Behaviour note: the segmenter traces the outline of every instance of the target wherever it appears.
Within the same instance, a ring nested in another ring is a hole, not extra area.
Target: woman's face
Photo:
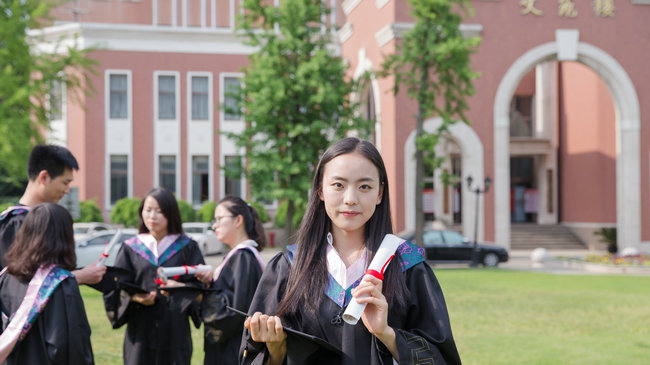
[[[381,202],[384,186],[380,183],[378,170],[372,162],[357,152],[347,154],[341,155],[329,161],[324,167],[322,184],[319,190],[319,195],[324,204],[326,211],[332,222],[334,227],[350,233],[364,229],[366,223],[373,215],[377,205]]]
[[[152,235],[158,238],[164,237],[167,233],[168,220],[163,214],[160,208],[159,204],[157,200],[151,196],[148,196],[144,202],[142,213],[142,218],[145,225],[149,231]]]
[[[213,228],[218,239],[222,242],[227,244],[232,247],[235,238],[238,225],[238,217],[234,216],[223,204],[219,204],[215,210],[214,217],[214,221]]]

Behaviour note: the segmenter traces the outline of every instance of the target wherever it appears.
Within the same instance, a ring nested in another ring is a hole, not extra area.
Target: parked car
[[[96,233],[114,229],[108,224],[97,222],[79,222],[77,223],[73,223],[74,238],[75,242],[79,241],[83,239],[91,236]]]
[[[450,230],[425,230],[423,237],[426,255],[426,259],[436,262],[472,262],[472,256],[473,242],[456,231]],[[499,263],[508,261],[508,253],[504,248],[494,245],[480,243],[477,245],[478,257],[478,262],[487,267],[496,267]],[[401,234],[401,237],[416,244],[414,234],[414,233]]]
[[[225,250],[225,245],[221,242],[218,239],[210,224],[211,223],[199,222],[187,222],[182,224],[184,232],[198,243],[200,249],[203,255],[222,254]]]
[[[88,237],[83,238],[79,241],[75,240],[75,250],[77,258],[77,267],[80,268],[97,261],[100,257],[106,246],[118,230],[111,229],[98,232]],[[105,264],[110,266],[114,263],[116,255],[123,241],[124,241],[138,234],[137,229],[128,229],[120,229],[121,235],[118,242],[110,252]]]

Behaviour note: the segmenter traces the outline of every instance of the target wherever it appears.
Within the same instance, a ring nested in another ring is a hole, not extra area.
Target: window
[[[445,243],[449,243],[459,244],[464,243],[469,241],[463,236],[460,233],[452,231],[442,231],[442,233]]]
[[[209,199],[209,156],[192,156],[192,202],[194,205],[198,205]]]
[[[224,120],[242,120],[241,115],[236,98],[232,95],[229,94],[237,91],[240,85],[240,79],[235,77],[224,77],[223,106]]]
[[[49,102],[49,121],[59,120],[63,120],[63,108],[64,86],[63,82],[57,80],[53,80],[50,85]]]
[[[225,156],[225,194],[240,197],[242,197],[241,185],[241,181],[242,165],[241,156]]]
[[[172,192],[176,192],[176,156],[172,155],[160,155],[159,158],[159,186],[167,189]]]
[[[531,95],[515,95],[511,101],[510,114],[510,137],[533,137],[534,112],[534,97]]]
[[[127,197],[128,193],[128,156],[124,155],[110,155],[110,193],[111,191],[110,200],[111,204],[115,204],[121,198]]]
[[[430,245],[439,244],[443,243],[442,237],[440,233],[440,231],[426,231],[423,236],[424,244],[425,246]]]
[[[209,116],[209,107],[208,92],[209,90],[208,77],[203,77],[193,76],[191,79],[191,104],[192,120],[208,120]]]
[[[109,101],[110,119],[126,119],[128,115],[127,104],[127,75],[112,74],[109,81],[110,87],[110,97]]]
[[[176,80],[175,76],[158,76],[158,119],[176,119]]]

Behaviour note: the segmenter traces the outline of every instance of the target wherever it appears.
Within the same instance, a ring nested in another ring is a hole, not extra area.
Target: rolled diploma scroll
[[[111,240],[106,246],[99,259],[97,263],[97,267],[103,264],[109,256],[110,253],[113,248],[119,241],[122,235],[121,230],[118,229]]]
[[[377,275],[368,274],[372,271],[383,274],[383,271],[394,255],[394,254],[398,247],[404,240],[392,234],[387,234],[384,238],[378,250],[370,264],[364,278],[368,275],[373,276]],[[362,304],[358,303],[354,297],[350,302],[346,310],[342,316],[343,320],[347,323],[353,325],[357,324],[358,321],[366,307],[366,303]]]
[[[198,266],[190,265],[182,265],[184,266],[170,267],[159,267],[157,271],[158,277],[164,282],[166,282],[168,278],[180,275],[191,274],[195,274],[199,272],[206,271],[212,271],[212,265],[202,265]]]

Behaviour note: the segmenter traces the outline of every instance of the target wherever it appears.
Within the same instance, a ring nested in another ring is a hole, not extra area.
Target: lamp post
[[[476,187],[472,188],[472,183],[473,179],[471,175],[469,175],[466,180],[469,191],[476,193],[475,216],[475,224],[473,245],[471,259],[471,267],[478,267],[478,253],[477,240],[479,213],[479,200],[480,194],[487,193],[491,184],[491,179],[488,177],[485,178],[483,188],[477,185]]]

